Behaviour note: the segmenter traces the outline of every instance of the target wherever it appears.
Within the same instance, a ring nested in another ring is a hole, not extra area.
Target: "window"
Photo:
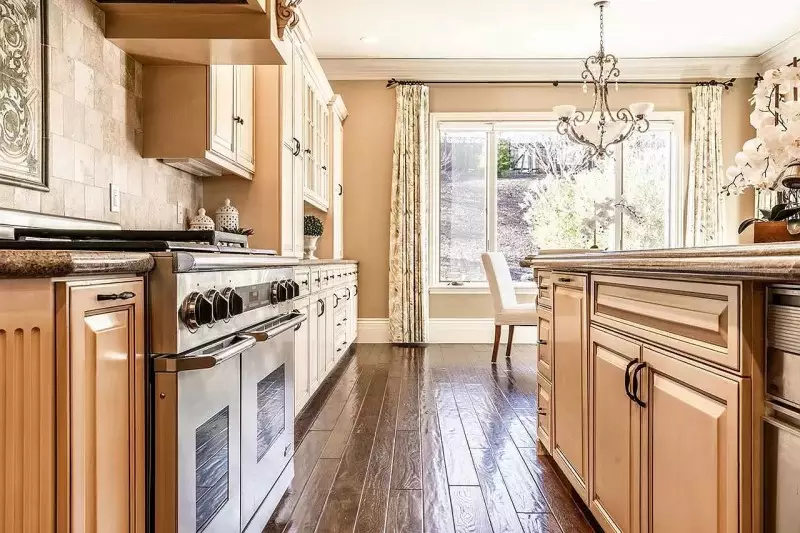
[[[431,247],[432,287],[485,284],[479,255],[485,251],[501,251],[506,255],[514,282],[531,282],[531,271],[519,267],[520,260],[538,249],[585,249],[594,245],[602,249],[644,249],[680,245],[678,201],[681,148],[683,141],[682,113],[656,113],[648,133],[636,135],[605,160],[589,159],[586,149],[556,133],[556,123],[551,114],[432,114]]]

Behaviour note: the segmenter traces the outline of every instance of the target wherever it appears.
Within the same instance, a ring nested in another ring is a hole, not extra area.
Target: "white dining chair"
[[[515,326],[536,326],[538,318],[535,303],[526,304],[518,303],[508,265],[503,254],[499,252],[488,252],[482,254],[482,262],[493,300],[495,329],[492,362],[496,362],[501,334],[502,326],[508,326],[509,330],[506,352],[506,357],[510,358],[511,354],[514,330]]]

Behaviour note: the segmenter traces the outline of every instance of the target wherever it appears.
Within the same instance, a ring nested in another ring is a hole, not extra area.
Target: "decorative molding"
[[[523,81],[580,81],[582,59],[395,59],[373,58],[331,58],[319,60],[329,80],[387,80],[391,78],[431,81],[502,81],[506,80]],[[741,78],[752,78],[761,70],[761,64],[756,57],[730,57],[726,58],[664,58],[620,59],[619,66],[625,74],[625,81],[672,81]]]
[[[762,70],[765,70],[787,65],[793,61],[794,57],[800,57],[800,31],[774,46],[759,56],[759,62]]]
[[[298,6],[304,0],[276,0],[276,12],[278,35],[279,39],[283,40],[286,29],[294,29],[300,22],[300,15],[297,11]]]
[[[429,320],[429,344],[489,344],[493,342],[494,334],[494,322],[492,318],[463,319],[455,318],[434,318]],[[388,319],[376,318],[358,319],[358,343],[372,343],[385,344],[390,342]],[[537,327],[517,327],[515,331],[514,343],[522,344],[535,344],[538,340]],[[506,342],[507,328],[504,328],[502,342]]]

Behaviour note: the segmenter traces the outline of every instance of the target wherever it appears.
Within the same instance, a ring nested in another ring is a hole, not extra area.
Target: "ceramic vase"
[[[304,236],[304,259],[315,260],[319,259],[315,254],[317,247],[317,243],[320,237],[318,236]]]

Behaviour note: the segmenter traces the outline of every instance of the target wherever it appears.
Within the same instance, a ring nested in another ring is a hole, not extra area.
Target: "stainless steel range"
[[[293,450],[293,349],[294,331],[307,317],[292,310],[291,300],[300,293],[292,277],[294,260],[267,255],[213,254],[174,252],[154,254],[157,266],[151,276],[152,333],[155,379],[154,433],[155,533],[224,533],[262,530],[273,509],[259,509],[273,490],[281,494],[289,487],[276,484],[285,468],[289,468]]]
[[[292,300],[301,292],[293,279],[294,259],[279,257],[273,251],[248,249],[246,236],[209,231],[146,231],[79,229],[13,228],[13,240],[0,240],[0,249],[73,249],[119,251],[146,251],[152,253],[157,267],[148,275],[150,375],[152,379],[152,419],[146,440],[152,443],[147,463],[152,479],[148,508],[154,533],[208,533],[261,532],[291,480],[293,472],[294,370],[294,331],[307,317],[293,310]]]

